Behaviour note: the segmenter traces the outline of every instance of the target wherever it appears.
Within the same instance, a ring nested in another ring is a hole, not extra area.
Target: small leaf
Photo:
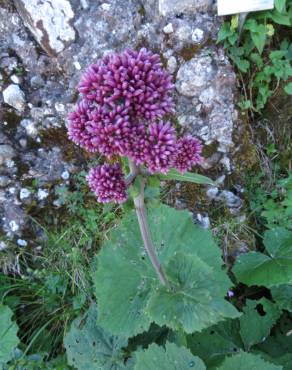
[[[275,31],[275,30],[272,24],[267,24],[266,27],[267,31],[267,35],[271,37],[274,35]]]
[[[124,365],[124,359],[122,350],[127,344],[127,339],[113,336],[106,332],[96,324],[97,320],[97,310],[95,305],[92,305],[89,310],[85,315],[74,320],[70,330],[66,336],[64,341],[67,353],[68,363],[79,370],[119,370],[133,368]]]
[[[161,180],[174,180],[181,181],[190,182],[198,184],[205,184],[214,185],[216,184],[212,180],[205,176],[198,174],[187,172],[183,175],[178,172],[178,171],[174,169],[170,169],[166,175],[160,175]]]
[[[283,25],[289,26],[291,25],[291,21],[289,15],[286,15],[282,14],[275,9],[273,12],[269,12],[267,13],[268,17],[274,21],[276,23]]]
[[[136,370],[183,370],[187,369],[200,370],[207,370],[204,364],[200,358],[195,356],[187,349],[183,347],[179,347],[172,343],[166,342],[165,349],[155,344],[150,345],[147,350],[141,351],[136,352],[136,364],[134,368]]]
[[[291,317],[288,313],[284,313],[278,321],[276,326],[273,329],[272,335],[268,336],[266,340],[255,347],[256,349],[266,353],[273,358],[278,358],[290,352],[292,347],[292,335],[290,335],[292,328]],[[289,370],[292,368],[288,366],[288,368],[284,370]],[[277,363],[276,359],[275,359],[275,363]]]
[[[235,14],[237,15],[233,15],[231,19],[231,26],[230,28],[234,31],[238,28],[239,22],[239,14]]]
[[[244,343],[246,350],[250,350],[250,347],[265,340],[269,334],[272,327],[280,316],[281,312],[276,305],[264,298],[258,301],[250,300],[246,300],[246,305],[243,309],[243,315],[239,318],[240,324],[240,334]],[[260,315],[258,311],[259,305],[264,312],[264,315]]]
[[[282,366],[278,366],[264,360],[260,356],[244,352],[239,353],[239,354],[226,358],[220,367],[215,370],[271,370],[283,370]]]
[[[267,33],[266,32],[266,27],[267,26],[259,24],[261,25],[258,25],[256,31],[251,31],[251,37],[256,47],[260,54],[262,54],[265,45]]]
[[[284,88],[285,92],[290,95],[292,95],[292,82],[288,83]]]
[[[17,335],[18,328],[16,323],[11,320],[13,313],[9,307],[0,304],[0,365],[6,364],[13,356],[13,351],[17,346],[19,342]]]
[[[286,310],[292,312],[292,285],[282,285],[274,287],[271,288],[271,292],[273,299],[276,303],[280,309]]]
[[[217,43],[224,41],[227,38],[233,34],[233,30],[231,28],[229,23],[225,22],[221,27],[218,34]]]
[[[281,228],[277,228],[267,231],[265,234],[264,242],[268,255],[258,252],[252,252],[239,256],[234,266],[233,271],[239,281],[249,285],[262,285],[271,288],[271,287],[283,284],[292,284],[292,232]]]
[[[141,188],[141,180],[139,176],[137,176],[134,181],[132,185],[129,188],[129,192],[131,196],[131,197],[135,198],[136,197],[140,194]]]
[[[160,181],[159,177],[155,175],[152,175],[148,177],[147,182],[148,183],[150,187],[159,187],[160,185]]]
[[[275,0],[275,7],[277,10],[277,11],[281,13],[286,11],[286,0]]]

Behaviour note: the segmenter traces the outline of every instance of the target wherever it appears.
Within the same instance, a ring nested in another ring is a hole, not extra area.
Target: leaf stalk
[[[169,285],[166,277],[161,266],[157,256],[155,250],[152,240],[148,223],[147,219],[146,208],[144,200],[145,179],[143,178],[140,184],[140,192],[138,196],[134,197],[134,201],[135,209],[140,229],[141,234],[145,249],[156,273],[157,274],[162,285],[167,286]],[[135,174],[139,173],[139,167],[133,162],[129,160],[129,164],[131,172]]]

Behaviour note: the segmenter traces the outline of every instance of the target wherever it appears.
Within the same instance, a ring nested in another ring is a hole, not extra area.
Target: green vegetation
[[[56,190],[57,205],[52,220],[50,212],[35,215],[33,225],[39,234],[37,243],[26,248],[19,248],[10,241],[10,248],[0,252],[0,370],[182,370],[188,368],[198,370],[292,370],[292,172],[286,161],[281,160],[291,148],[280,148],[277,141],[268,139],[258,149],[259,166],[243,174],[245,191],[245,219],[231,216],[222,206],[208,210],[213,228],[207,231],[194,224],[190,212],[176,210],[168,206],[167,187],[161,187],[160,181],[186,181],[195,184],[214,184],[211,180],[201,175],[188,173],[183,176],[173,170],[167,175],[147,177],[145,196],[151,233],[159,260],[169,282],[164,286],[160,283],[144,249],[131,199],[122,206],[100,205],[88,190],[84,173],[76,175],[71,185],[59,185]],[[290,1],[276,0],[276,10],[251,14],[243,27],[242,35],[237,31],[238,16],[222,26],[219,37],[237,68],[244,92],[240,107],[259,113],[281,83],[286,91],[291,94],[291,44],[279,32],[278,24],[285,27],[291,25],[292,5]],[[131,198],[138,196],[142,176],[138,175],[130,189]],[[249,246],[249,251],[239,249],[242,242]],[[265,127],[270,134],[273,128]]]
[[[278,88],[281,82],[285,82],[284,90],[288,94],[292,94],[292,83],[288,81],[292,74],[292,68],[291,64],[292,56],[292,45],[289,38],[289,34],[292,23],[292,4],[291,0],[280,0],[275,2],[275,10],[259,12],[250,14],[244,24],[240,24],[239,16],[233,16],[231,20],[223,24],[218,35],[218,42],[222,42],[230,58],[237,68],[242,84],[243,91],[242,98],[239,104],[242,109],[249,109],[255,112],[260,112],[265,106],[268,100],[275,92]]]

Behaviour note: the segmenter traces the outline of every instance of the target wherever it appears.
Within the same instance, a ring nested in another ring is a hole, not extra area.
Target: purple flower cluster
[[[126,185],[122,171],[119,164],[117,163],[113,165],[107,164],[90,169],[87,179],[90,188],[95,194],[99,202],[106,203],[114,201],[118,203],[122,203],[127,200]]]
[[[170,76],[162,67],[159,56],[143,48],[139,52],[128,49],[121,53],[107,56],[89,67],[82,77],[78,87],[83,99],[78,103],[74,112],[70,113],[68,131],[69,138],[77,144],[91,152],[98,152],[110,159],[116,156],[127,156],[138,165],[145,165],[151,173],[161,172],[166,173],[170,168],[175,167],[182,173],[190,169],[201,161],[201,146],[198,140],[191,137],[177,139],[174,127],[170,123],[161,121],[164,115],[173,111],[174,105],[171,95],[174,87]],[[88,179],[91,188],[95,193],[99,201],[104,202],[115,201],[120,203],[126,200],[126,187],[121,169],[118,164],[110,165],[105,164],[90,171]]]
[[[202,146],[199,140],[190,136],[185,136],[185,137],[178,139],[176,143],[176,149],[175,154],[173,160],[173,165],[177,170],[183,174],[187,171],[192,169],[192,167],[202,162],[201,151],[202,153]]]

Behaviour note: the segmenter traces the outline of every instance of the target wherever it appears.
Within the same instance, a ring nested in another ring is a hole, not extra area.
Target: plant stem
[[[141,182],[141,186],[139,195],[134,198],[134,203],[137,217],[139,225],[142,238],[143,239],[144,247],[157,274],[162,285],[167,286],[168,282],[166,277],[163,271],[157,256],[155,250],[151,237],[148,223],[147,221],[146,208],[144,200],[144,192],[145,182],[144,178]],[[137,167],[135,163],[129,160],[129,164],[131,173],[139,173],[139,167]]]

